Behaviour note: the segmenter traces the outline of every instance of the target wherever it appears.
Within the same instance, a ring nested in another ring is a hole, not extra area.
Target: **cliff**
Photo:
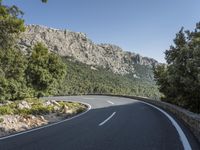
[[[115,73],[123,75],[131,73],[135,74],[135,65],[139,65],[144,66],[151,67],[158,64],[158,62],[151,58],[143,57],[138,54],[130,52],[124,51],[119,47],[115,45],[107,44],[96,44],[89,39],[84,33],[78,32],[74,32],[66,30],[60,30],[37,25],[27,25],[26,30],[22,35],[19,42],[20,48],[24,51],[29,51],[30,49],[35,43],[40,42],[44,43],[50,51],[57,53],[62,56],[66,56],[71,57],[78,61],[88,65],[94,66],[98,66],[109,69]]]

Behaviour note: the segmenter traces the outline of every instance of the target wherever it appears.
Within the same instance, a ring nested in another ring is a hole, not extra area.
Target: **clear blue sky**
[[[183,25],[187,29],[194,29],[196,23],[200,21],[200,0],[49,0],[48,4],[43,4],[38,0],[4,0],[7,5],[15,4],[21,8],[25,13],[24,17],[26,24],[38,24],[56,28],[67,29],[74,31],[87,33],[85,34],[96,43],[110,43],[118,45],[127,51],[132,51],[142,55],[154,58],[161,62],[164,62],[164,52],[173,42],[175,35]]]

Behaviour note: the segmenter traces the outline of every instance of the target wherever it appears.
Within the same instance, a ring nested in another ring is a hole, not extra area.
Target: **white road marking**
[[[88,106],[88,109],[86,111],[75,116],[61,121],[49,124],[39,127],[35,128],[25,131],[24,131],[10,135],[3,137],[0,138],[0,140],[2,140],[10,138],[24,134],[39,130],[45,128],[53,126],[67,121],[71,120],[80,116],[81,116],[86,113],[91,109],[91,105],[90,104],[77,101],[75,101],[83,104],[84,104]]]
[[[93,98],[84,98],[82,99],[88,100],[95,99]]]
[[[99,126],[101,126],[111,119],[116,113],[117,112],[113,112],[108,118],[99,124]]]
[[[168,113],[161,109],[151,104],[144,102],[141,102],[143,101],[140,102],[148,105],[158,110],[164,114],[171,122],[172,124],[176,129],[179,135],[180,141],[181,141],[184,148],[184,150],[192,150],[192,149],[186,136],[179,125],[178,124]]]
[[[113,105],[115,104],[113,102],[108,100],[107,102]]]

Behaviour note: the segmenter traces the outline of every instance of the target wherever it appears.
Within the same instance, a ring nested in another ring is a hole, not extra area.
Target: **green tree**
[[[0,88],[3,90],[0,90],[0,99],[12,99],[12,100],[16,99],[20,99],[27,96],[28,93],[24,92],[28,89],[26,89],[25,74],[24,74],[26,66],[26,59],[24,55],[19,51],[11,49],[8,49],[0,51],[0,75],[1,79]]]
[[[47,3],[49,1],[47,0],[40,0],[44,3]]]
[[[25,71],[27,66],[27,60],[25,56],[22,52],[20,52],[18,47],[17,46],[16,41],[18,38],[21,32],[25,31],[24,20],[22,19],[23,13],[18,7],[14,6],[16,5],[11,6],[7,6],[3,5],[2,0],[0,0],[0,100],[6,100],[11,99],[9,100],[21,99],[28,96],[31,96],[32,91],[29,87],[28,89],[26,85]],[[47,0],[42,0],[42,2],[47,2]]]
[[[159,86],[160,90],[165,96],[163,99],[164,100],[177,105],[187,108],[192,111],[196,112],[200,112],[200,68],[199,63],[200,65],[200,24],[198,23],[194,32],[187,31],[183,31],[183,27],[177,34],[174,40],[174,46],[171,46],[170,49],[165,52],[165,57],[167,62],[167,66],[158,66],[154,72],[156,81]]]
[[[65,76],[66,72],[66,67],[60,58],[60,57],[55,54],[51,53],[48,52],[48,50],[43,44],[39,43],[34,46],[31,56],[29,58],[28,66],[26,72],[27,82],[29,83],[29,87],[33,87],[33,88],[35,91],[35,96],[39,96],[51,94],[57,94],[59,85]]]
[[[20,17],[23,13],[15,6],[10,6],[12,7],[2,5],[2,1],[0,1],[0,73],[0,98],[1,100],[6,99],[17,99],[21,98],[25,96],[25,88],[24,71],[26,67],[26,59],[21,52],[16,49],[16,43],[15,45],[16,40],[21,32],[24,31],[24,22]]]
[[[14,6],[9,7],[7,6],[2,5],[1,1],[0,3],[0,49],[4,49],[9,48],[14,45],[16,40],[20,33],[24,31],[25,29],[24,24],[24,20],[23,20],[19,17],[23,14],[22,11],[19,10],[18,7]]]

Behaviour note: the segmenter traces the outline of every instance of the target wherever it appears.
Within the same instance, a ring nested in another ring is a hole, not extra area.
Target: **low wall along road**
[[[154,105],[165,110],[174,114],[177,118],[181,119],[192,132],[200,143],[200,115],[196,114],[174,105],[164,102],[150,99],[141,97],[133,96],[119,95],[105,94],[101,94],[107,96],[113,96],[129,98],[134,99],[140,100]]]

